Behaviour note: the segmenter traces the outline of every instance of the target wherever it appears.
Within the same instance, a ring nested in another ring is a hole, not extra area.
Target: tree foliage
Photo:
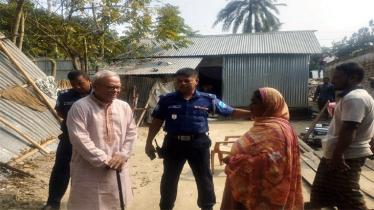
[[[310,70],[314,70],[318,69],[318,62],[319,58],[329,56],[327,55],[332,54],[340,58],[347,56],[352,55],[364,49],[369,48],[374,46],[374,21],[370,19],[369,23],[369,27],[363,27],[356,32],[352,34],[349,39],[346,35],[342,40],[337,42],[333,42],[331,48],[326,47],[322,47],[322,54],[317,54],[311,55],[310,59],[309,68]]]
[[[232,0],[218,13],[217,18],[213,26],[214,28],[219,22],[223,22],[222,31],[227,32],[232,27],[233,34],[237,32],[241,26],[242,28],[242,33],[250,33],[261,32],[278,31],[282,24],[275,14],[279,14],[278,6],[286,6],[286,4],[278,4],[274,3],[278,0]]]
[[[374,46],[374,24],[373,20],[369,20],[369,27],[362,27],[362,28],[358,30],[358,32],[352,34],[350,38],[344,37],[341,41],[335,42],[332,43],[332,50],[335,54],[336,56],[341,57],[347,56],[353,54],[358,51]]]
[[[67,57],[71,58],[75,69],[85,69],[84,62],[87,58],[92,64],[99,64],[102,62],[111,62],[116,55],[120,54],[133,53],[140,55],[140,51],[153,46],[141,44],[141,39],[153,39],[152,43],[166,48],[175,47],[185,47],[189,42],[184,38],[188,35],[196,33],[184,24],[184,20],[180,17],[178,8],[171,5],[165,5],[160,8],[150,8],[151,0],[109,0],[105,1],[97,0],[77,0],[75,1],[62,1],[60,6],[56,6],[57,10],[53,11],[33,5],[30,1],[26,1],[28,8],[24,7],[24,13],[26,17],[25,37],[23,47],[24,52],[31,57],[47,56],[55,58]],[[14,14],[18,2],[14,0],[12,4],[0,2],[0,13],[5,15],[0,15],[0,30],[7,35],[11,35],[12,27],[10,24],[16,18]],[[118,30],[122,30],[123,35],[119,36]]]
[[[183,18],[180,17],[180,12],[177,7],[171,5],[167,3],[163,8],[157,9],[158,16],[157,21],[155,28],[156,33],[155,40],[159,42],[163,42],[162,47],[167,49],[172,47],[176,49],[182,47],[187,47],[188,42],[183,41],[185,37],[178,36],[178,34],[183,34],[187,36],[195,35],[198,31],[193,31],[190,27],[185,25]],[[167,41],[173,41],[173,44]]]

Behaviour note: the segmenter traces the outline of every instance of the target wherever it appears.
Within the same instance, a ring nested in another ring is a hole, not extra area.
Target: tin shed
[[[146,54],[144,58],[132,59],[123,58],[118,62],[106,69],[115,71],[124,76],[140,78],[145,77],[163,77],[167,75],[172,75],[179,69],[185,67],[194,68],[199,71],[199,89],[203,90],[204,85],[210,85],[212,93],[233,107],[247,107],[253,91],[261,87],[272,87],[278,89],[283,95],[289,107],[302,108],[308,107],[308,90],[309,62],[310,54],[321,53],[321,47],[313,31],[288,31],[286,32],[276,32],[245,34],[219,35],[187,37],[193,43],[186,48],[165,50],[159,47]],[[139,98],[140,107],[145,100]],[[138,94],[148,97],[148,92]]]

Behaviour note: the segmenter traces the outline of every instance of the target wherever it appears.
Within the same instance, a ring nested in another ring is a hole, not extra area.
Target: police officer
[[[42,210],[56,209],[60,209],[60,202],[67,189],[69,183],[70,175],[70,163],[72,152],[72,147],[69,139],[68,132],[66,124],[66,120],[68,112],[73,104],[78,100],[90,94],[92,89],[91,86],[91,81],[89,77],[86,72],[82,71],[72,71],[68,73],[68,79],[72,87],[72,89],[63,90],[58,93],[58,100],[57,98],[55,109],[57,113],[63,120],[61,124],[61,128],[62,134],[58,137],[60,141],[57,149],[56,154],[55,164],[52,170],[49,183],[49,195],[46,206],[43,207]]]
[[[192,170],[197,184],[198,192],[198,206],[202,209],[212,209],[216,202],[212,177],[210,169],[210,151],[211,141],[207,133],[209,131],[207,118],[209,114],[213,109],[215,113],[236,118],[251,118],[250,111],[239,109],[235,109],[225,104],[214,96],[216,95],[196,91],[196,87],[199,81],[197,77],[198,73],[194,69],[188,68],[184,68],[176,71],[176,81],[177,91],[161,97],[152,115],[153,119],[149,129],[145,150],[146,154],[150,157],[154,156],[155,150],[152,141],[165,121],[164,131],[167,132],[162,146],[164,170],[161,182],[161,192],[160,209],[173,209],[176,198],[178,183],[180,174],[187,160]]]

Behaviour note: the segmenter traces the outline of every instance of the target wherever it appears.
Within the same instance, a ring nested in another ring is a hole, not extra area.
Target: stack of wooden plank
[[[320,161],[322,157],[322,150],[318,151],[315,151],[299,138],[299,143],[302,151],[301,158],[301,165],[303,181],[304,191],[304,202],[308,202],[310,198],[310,190]],[[365,164],[362,168],[362,171],[360,181],[361,190],[365,198],[368,209],[374,209],[374,161],[370,159],[367,159]]]

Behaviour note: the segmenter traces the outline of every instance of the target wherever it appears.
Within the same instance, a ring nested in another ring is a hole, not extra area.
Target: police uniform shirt
[[[82,98],[79,93],[72,89],[68,89],[60,91],[57,93],[58,97],[56,102],[55,109],[58,113],[59,112],[63,113],[63,120],[61,124],[61,129],[63,132],[67,132],[66,120],[68,113],[68,112],[73,104],[78,100]]]
[[[170,134],[177,135],[191,135],[208,132],[209,131],[207,118],[209,114],[213,109],[213,105],[215,108],[215,113],[225,116],[229,116],[233,112],[233,108],[225,104],[221,101],[213,94],[196,91],[189,100],[184,99],[182,95],[178,91],[161,96],[160,99],[151,116],[157,119],[165,120],[164,131]]]

